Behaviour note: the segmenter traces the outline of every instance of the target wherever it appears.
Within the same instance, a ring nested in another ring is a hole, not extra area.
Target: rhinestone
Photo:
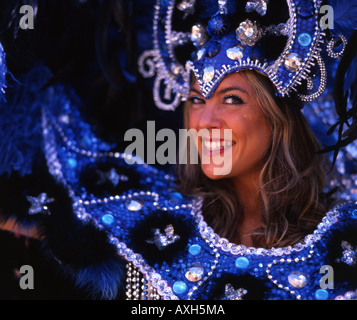
[[[315,291],[315,298],[318,300],[327,300],[327,299],[329,295],[327,291],[328,290],[323,289],[319,289]]]
[[[298,37],[298,41],[300,45],[305,47],[310,45],[312,41],[312,38],[310,34],[308,33],[301,33]]]
[[[198,265],[194,265],[194,266],[188,268],[185,274],[186,279],[187,279],[192,282],[196,282],[201,280],[203,276],[204,272],[204,270],[202,266]]]
[[[305,1],[301,1],[298,3],[298,7],[297,12],[299,16],[305,19],[307,19],[313,16],[314,14],[314,7],[313,3]]]
[[[288,277],[288,280],[291,285],[296,288],[300,288],[304,287],[307,283],[307,278],[305,274],[299,271],[295,271],[291,273],[290,273]]]
[[[109,225],[111,225],[114,221],[114,217],[110,214],[106,214],[102,216],[102,220],[104,224]]]
[[[208,82],[212,80],[214,78],[215,70],[213,66],[208,66],[204,68],[203,73],[203,80],[204,82]]]
[[[183,281],[178,281],[174,282],[174,283],[172,288],[175,294],[185,294],[183,293],[187,292],[187,284]]]
[[[198,60],[202,59],[203,55],[204,57],[205,49],[203,48],[199,50],[198,49],[196,56],[197,60]]]
[[[248,268],[249,264],[250,264],[249,260],[245,257],[240,257],[238,258],[237,258],[235,262],[235,266],[239,269],[244,269]]]
[[[176,63],[172,63],[171,66],[171,70],[173,74],[178,75],[180,72],[180,68]]]
[[[243,58],[244,54],[244,47],[238,45],[227,49],[226,52],[227,56],[232,60],[239,60]]]
[[[291,72],[296,72],[299,68],[301,65],[301,59],[299,55],[295,53],[291,53],[285,58],[284,63],[284,65],[287,70]]]
[[[206,35],[205,30],[202,26],[198,24],[199,25],[194,25],[191,30],[191,40],[195,46],[201,46],[205,44],[207,40],[207,36]]]
[[[193,244],[195,245],[190,246],[189,251],[190,254],[195,256],[199,254],[200,253],[202,248],[201,247],[201,246],[197,244]]]
[[[127,201],[126,202],[126,208],[131,211],[138,211],[142,209],[144,205],[143,201],[142,201],[138,199],[131,199]]]
[[[237,41],[239,39],[242,45],[250,46],[254,46],[256,43],[261,37],[262,32],[255,22],[254,23],[249,20],[245,20],[247,21],[242,22],[236,30]]]

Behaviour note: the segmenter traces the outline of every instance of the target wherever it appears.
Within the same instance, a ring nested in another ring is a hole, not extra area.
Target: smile
[[[202,142],[203,146],[206,151],[213,152],[222,151],[231,147],[236,144],[236,142],[229,140],[217,140],[203,139]]]

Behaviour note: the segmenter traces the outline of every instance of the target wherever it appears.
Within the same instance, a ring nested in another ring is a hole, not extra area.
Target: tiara
[[[153,49],[144,51],[138,61],[139,70],[145,78],[155,77],[153,89],[153,98],[157,107],[164,110],[174,110],[187,98],[191,77],[194,73],[204,97],[209,98],[225,76],[243,69],[257,70],[267,76],[274,85],[278,96],[284,97],[295,93],[301,101],[311,101],[316,99],[326,90],[327,76],[325,56],[332,58],[341,58],[348,41],[344,35],[332,33],[320,26],[322,0],[273,0],[234,1],[222,0],[214,1],[200,0],[158,0],[154,9],[153,32]]]

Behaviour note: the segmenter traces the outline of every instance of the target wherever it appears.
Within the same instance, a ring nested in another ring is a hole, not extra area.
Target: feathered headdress
[[[143,53],[138,62],[140,70],[144,77],[155,77],[153,93],[155,103],[160,109],[173,110],[187,97],[191,75],[194,74],[205,97],[209,98],[219,84],[228,74],[244,69],[254,69],[266,75],[275,86],[277,95],[284,97],[294,95],[301,101],[308,102],[317,99],[327,88],[327,63],[332,59],[341,59],[335,79],[336,84],[334,94],[338,121],[330,130],[329,134],[338,127],[338,140],[336,145],[329,147],[325,151],[335,150],[335,159],[339,148],[349,143],[357,137],[356,108],[356,83],[357,17],[357,1],[317,0],[253,0],[249,1],[227,0],[158,0],[156,4],[153,23],[153,49]]]

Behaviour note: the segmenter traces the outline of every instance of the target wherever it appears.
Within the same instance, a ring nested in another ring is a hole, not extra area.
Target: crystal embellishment
[[[142,209],[144,205],[144,204],[141,200],[137,199],[131,199],[126,202],[126,208],[130,211],[138,211]]]
[[[176,235],[174,232],[174,227],[170,224],[165,227],[164,233],[161,233],[160,229],[156,228],[152,229],[153,238],[151,239],[147,239],[146,242],[150,244],[155,244],[160,251],[164,249],[170,245],[175,243],[176,242],[180,239],[180,236]]]
[[[259,15],[263,16],[266,15],[267,10],[268,0],[251,0],[253,1],[248,1],[245,9],[246,9],[247,12],[251,12],[256,11]]]
[[[291,72],[297,72],[300,67],[302,63],[301,59],[299,55],[295,53],[291,53],[285,58],[284,63],[284,65],[287,70]]]
[[[306,275],[302,272],[298,271],[293,271],[295,272],[291,272],[288,277],[288,280],[291,285],[296,288],[303,288],[307,283],[307,279]]]
[[[337,259],[337,262],[343,262],[352,267],[356,266],[357,262],[357,248],[352,246],[349,242],[345,241],[342,241],[341,244],[342,249],[343,249],[342,253],[342,257],[341,259]]]
[[[245,46],[254,46],[260,39],[262,35],[262,31],[258,26],[256,22],[251,22],[249,19],[239,24],[241,25],[236,29],[236,34],[237,40],[240,40],[241,44]]]
[[[221,300],[243,300],[243,296],[247,294],[247,290],[243,288],[240,288],[236,290],[235,291],[234,287],[230,284],[229,283],[225,285],[225,289],[224,298]]]
[[[201,280],[204,274],[204,270],[202,266],[198,265],[194,265],[191,267],[187,268],[187,270],[185,274],[186,279],[192,282],[196,282]]]
[[[227,49],[226,52],[227,56],[232,60],[241,60],[243,58],[244,54],[244,47],[238,45]]]
[[[198,24],[193,26],[192,25],[191,34],[191,41],[192,41],[194,45],[199,47],[204,45],[206,43],[207,39],[207,35],[204,27]]]
[[[212,66],[208,66],[204,68],[203,73],[203,80],[205,83],[208,82],[212,81],[214,77],[215,71],[214,67]]]
[[[47,204],[51,203],[55,200],[52,198],[48,198],[47,194],[45,193],[41,193],[39,196],[35,197],[31,196],[27,196],[27,200],[29,201],[31,205],[28,212],[31,216],[32,215],[40,213],[47,213],[48,211],[48,209]]]

